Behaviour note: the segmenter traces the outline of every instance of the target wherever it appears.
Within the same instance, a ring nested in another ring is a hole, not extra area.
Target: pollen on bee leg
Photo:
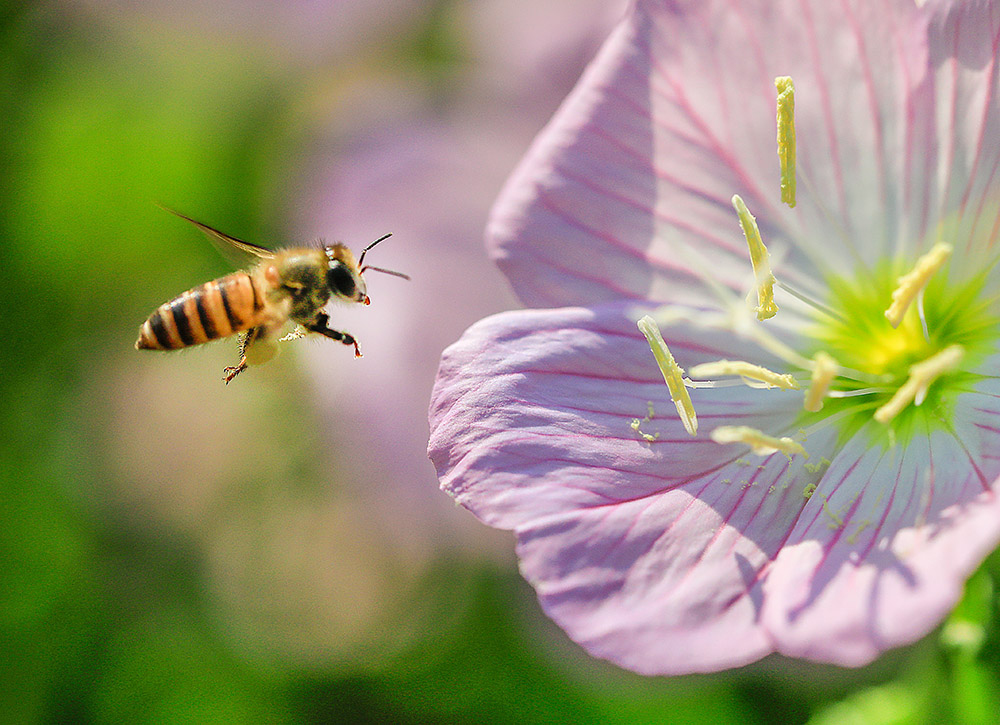
[[[306,330],[301,326],[296,324],[296,327],[290,332],[279,339],[278,342],[287,342],[306,337]]]
[[[722,444],[729,443],[740,443],[750,446],[753,453],[760,455],[767,456],[779,451],[785,454],[790,460],[793,455],[799,454],[808,459],[808,454],[801,444],[788,437],[776,437],[768,435],[757,429],[747,426],[721,426],[716,428],[711,432],[710,436],[714,442]]]
[[[646,338],[656,360],[685,429],[690,435],[695,436],[697,432],[697,418],[695,410],[682,378],[684,371],[676,362],[665,342],[654,320],[647,315],[638,320],[637,325]]]
[[[690,369],[689,374],[692,378],[705,379],[719,376],[734,375],[741,377],[745,382],[754,381],[762,383],[764,387],[775,387],[787,390],[796,390],[800,388],[799,384],[791,374],[780,374],[758,365],[743,361],[720,360],[716,361],[698,364]]]
[[[892,303],[885,312],[885,316],[894,329],[898,327],[911,303],[924,288],[932,277],[947,260],[953,250],[952,246],[946,243],[938,242],[925,254],[918,259],[912,271],[898,279],[898,285],[892,294]]]
[[[814,365],[810,385],[805,395],[803,407],[807,412],[817,412],[823,408],[823,400],[827,393],[833,380],[839,374],[839,367],[835,359],[825,352],[819,351],[813,358]]]
[[[777,98],[777,142],[780,167],[780,177],[781,201],[794,208],[796,204],[796,142],[794,120],[794,85],[791,77],[784,76],[775,78],[775,85],[778,93]]]
[[[750,213],[744,202],[738,195],[733,195],[732,203],[737,212],[741,226],[748,244],[751,261],[756,283],[758,305],[756,309],[757,320],[764,320],[773,317],[779,309],[774,301],[773,288],[776,281],[771,271],[768,252],[763,242],[755,219]]]
[[[888,423],[909,404],[920,405],[923,401],[931,384],[942,375],[955,369],[965,355],[965,349],[958,344],[947,347],[929,358],[911,366],[909,370],[909,378],[896,392],[889,401],[875,411],[874,418],[879,423]]]

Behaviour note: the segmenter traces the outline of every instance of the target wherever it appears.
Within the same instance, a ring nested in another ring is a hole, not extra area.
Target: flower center
[[[756,285],[756,318],[761,323],[779,314],[773,291],[777,285],[815,310],[815,322],[804,330],[805,349],[793,350],[764,328],[738,324],[742,316],[737,308],[726,324],[757,342],[788,365],[788,372],[772,371],[748,361],[722,360],[695,365],[685,378],[650,316],[637,321],[649,343],[689,435],[697,435],[697,414],[686,388],[717,388],[735,384],[803,391],[800,440],[772,435],[749,426],[720,426],[710,433],[717,443],[743,443],[762,456],[777,452],[808,457],[808,451],[798,442],[820,428],[835,424],[842,441],[865,428],[874,445],[893,445],[938,428],[951,431],[952,409],[958,394],[971,391],[981,375],[973,373],[995,349],[1000,331],[1000,319],[990,311],[997,299],[982,296],[996,260],[988,261],[967,280],[948,268],[953,246],[940,240],[917,259],[895,258],[858,271],[855,277],[827,277],[829,295],[818,303],[776,279],[756,221],[739,195],[731,198],[747,242]],[[796,180],[795,162],[794,85],[789,77],[777,77],[777,135],[782,201],[794,209]],[[958,219],[937,229],[942,236],[956,236],[961,226]],[[962,245],[966,258],[971,250],[989,249],[988,239]],[[719,376],[736,376],[739,380],[706,380]],[[659,316],[674,317],[665,307]]]
[[[867,270],[854,279],[834,278],[829,280],[829,307],[838,317],[821,316],[807,334],[814,343],[812,352],[826,352],[838,362],[839,373],[830,384],[830,396],[820,412],[810,414],[810,422],[837,415],[845,434],[853,433],[874,416],[886,435],[876,434],[881,440],[895,440],[912,432],[917,416],[928,425],[946,427],[951,405],[957,394],[968,390],[975,377],[967,372],[988,355],[996,339],[998,321],[982,298],[982,278],[956,284],[942,271],[928,280],[927,285],[893,327],[885,312],[898,287],[899,268],[884,263],[873,270]],[[911,389],[916,393],[906,401],[897,396]]]

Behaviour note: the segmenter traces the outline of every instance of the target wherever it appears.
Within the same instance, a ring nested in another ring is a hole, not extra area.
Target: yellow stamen
[[[809,412],[817,412],[823,408],[823,400],[826,395],[833,380],[839,372],[839,367],[834,358],[825,352],[819,351],[813,358],[814,365],[810,385],[804,398],[803,409]]]
[[[697,432],[697,417],[689,395],[682,379],[684,371],[676,362],[665,342],[654,320],[647,315],[637,321],[637,326],[646,338],[666,383],[672,399],[685,428],[690,435],[695,436]]]
[[[956,368],[964,355],[964,348],[960,345],[951,345],[929,358],[910,367],[908,380],[896,392],[888,402],[876,410],[873,418],[880,423],[888,423],[909,404],[920,405],[926,396],[929,387],[938,377]]]
[[[750,446],[753,453],[760,455],[767,456],[779,451],[785,454],[790,460],[792,455],[800,454],[808,459],[808,454],[799,443],[788,437],[777,438],[766,434],[759,430],[746,426],[721,426],[714,429],[709,436],[717,443],[742,443]]]
[[[791,77],[784,76],[775,78],[775,85],[778,92],[777,99],[777,140],[781,179],[780,183],[781,195],[781,201],[794,208],[796,204],[796,142],[794,120],[794,85]]]
[[[916,264],[911,272],[899,278],[897,287],[892,294],[892,302],[889,308],[884,313],[893,328],[898,327],[905,313],[914,299],[924,288],[930,279],[940,268],[949,257],[953,248],[949,244],[938,242],[931,250],[919,258]]]
[[[764,383],[766,387],[775,387],[787,390],[800,389],[799,383],[789,374],[780,374],[758,365],[743,361],[718,360],[713,362],[703,363],[692,367],[689,373],[692,378],[707,379],[720,376],[736,375],[748,380],[758,381]]]
[[[751,215],[744,202],[738,195],[733,195],[732,200],[733,205],[737,212],[748,245],[757,288],[758,305],[756,309],[757,319],[762,320],[768,319],[774,316],[778,310],[773,298],[773,287],[775,280],[770,268],[768,252],[762,240],[755,218]]]

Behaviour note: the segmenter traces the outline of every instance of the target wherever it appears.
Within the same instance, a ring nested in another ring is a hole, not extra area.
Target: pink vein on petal
[[[811,61],[815,69],[816,87],[827,132],[828,142],[830,146],[830,160],[832,167],[832,173],[835,183],[840,211],[840,218],[850,224],[850,217],[847,212],[847,199],[840,158],[838,136],[836,132],[830,91],[819,54],[820,45],[816,35],[815,23],[808,2],[801,5],[806,33],[809,41],[807,45]],[[846,232],[850,233],[850,228]]]
[[[975,145],[976,153],[974,154],[968,180],[959,207],[960,214],[964,215],[968,201],[975,183],[978,169],[984,146],[984,140],[988,127],[988,122],[993,110],[991,101],[995,98],[995,84],[987,84],[987,95],[984,101],[981,115],[978,125],[978,131]],[[998,43],[1000,43],[1000,32],[993,35],[992,51],[987,75],[993,76],[996,65],[996,55],[998,51]]]
[[[731,205],[730,199],[700,187],[686,183],[680,178],[657,166],[654,170],[658,178],[691,195],[702,199],[722,209],[728,210]],[[644,160],[640,153],[623,144],[615,135],[606,133],[602,128],[595,125],[589,125],[583,129],[622,151],[625,155],[630,156],[639,161]],[[650,212],[678,227],[710,239],[715,243],[721,246],[725,246],[722,238],[715,235],[711,235],[702,227],[698,227],[694,222],[684,222],[680,218],[666,217],[658,210],[654,210],[645,205]],[[611,91],[608,95],[613,95],[615,91]]]
[[[766,63],[762,45],[758,36],[752,29],[752,25],[744,12],[741,4],[731,0],[727,0],[730,9],[739,19],[746,31],[746,39],[752,51],[759,72],[756,74],[759,79],[761,86],[760,91],[767,100],[768,104],[775,103],[776,91],[771,80],[765,76]],[[724,73],[719,71],[719,77],[724,77]]]
[[[852,476],[854,471],[860,463],[860,458],[851,464],[844,473],[836,484],[826,484],[827,478],[823,479],[826,488],[827,485],[832,487],[829,493],[823,492],[827,500],[832,497],[846,480]],[[815,524],[817,520],[821,518],[825,513],[822,506],[816,510],[814,518],[804,526],[808,528]]]
[[[989,479],[976,462],[975,458],[969,450],[963,440],[953,432],[952,434],[956,442],[964,453],[981,484],[983,491],[993,496],[992,484]]]
[[[734,172],[742,188],[747,190],[747,195],[753,197],[758,214],[767,214],[770,218],[777,218],[776,207],[769,201],[770,197],[764,193],[756,182],[746,171],[740,163],[715,135],[700,113],[693,107],[685,94],[683,84],[674,78],[670,72],[665,68],[655,54],[651,54],[649,61],[660,77],[673,92],[672,94],[659,87],[653,78],[652,88],[662,99],[672,103],[676,101],[706,139],[708,149]],[[654,121],[662,128],[662,122],[654,113]]]
[[[961,208],[963,213],[974,186],[981,159],[986,150],[985,138],[989,125],[990,118],[994,110],[995,92],[995,84],[991,83],[987,87],[987,96],[983,104],[983,110],[979,126],[979,132],[976,143],[976,151],[967,186],[962,199]],[[991,190],[995,189],[995,182],[1000,164],[1000,152],[995,148],[989,148],[995,158],[988,178],[982,189],[973,219],[972,227],[969,234],[970,246],[976,239],[976,231],[983,213],[984,208],[990,197]],[[992,50],[988,73],[989,77],[995,77],[997,55],[1000,50],[1000,28],[997,29],[993,37]],[[990,238],[990,247],[995,239],[995,231],[994,238]]]
[[[685,221],[682,216],[670,215],[659,209],[654,209],[634,200],[600,186],[593,180],[562,170],[564,176],[596,193],[603,195],[622,204],[631,206],[673,226],[710,241],[718,247],[735,255],[740,255],[742,251],[740,247],[733,245],[723,238],[713,234],[691,222]],[[676,268],[663,259],[652,256],[627,245],[608,235],[607,241],[631,256],[641,259],[662,269]],[[728,200],[724,202],[705,193],[697,191],[692,187],[683,187],[678,182],[677,186],[724,208],[730,204]],[[666,174],[657,169],[656,173],[659,178],[665,178]]]
[[[883,508],[878,524],[874,527],[867,545],[859,556],[859,560],[865,560],[878,541],[894,504],[897,492],[900,486],[900,478],[902,474],[902,461],[898,461],[897,474],[894,478],[888,499]],[[913,472],[914,479],[908,487],[910,491],[910,502],[916,491],[916,471]],[[841,529],[846,531],[846,526],[849,516],[844,516],[845,526]],[[863,495],[858,497],[856,505],[860,505]],[[904,512],[909,506],[909,501],[902,511]],[[856,509],[852,508],[852,513]]]
[[[958,28],[960,21],[956,16],[953,39],[952,51],[949,61],[951,72],[951,97],[948,105],[949,115],[948,121],[949,125],[945,132],[949,142],[946,147],[946,157],[944,161],[946,175],[943,181],[940,197],[940,207],[938,213],[939,218],[946,217],[949,193],[952,183],[952,175],[957,154],[956,148],[957,140],[956,130],[957,126],[959,78],[958,50],[960,33]]]
[[[815,590],[815,578],[837,548],[837,544],[846,531],[846,525],[841,525],[823,546],[821,555],[812,569],[811,573],[805,580],[806,584]],[[863,494],[856,497],[851,503],[848,512],[840,519],[846,523],[860,504]],[[873,535],[872,542],[876,541],[877,533],[882,529],[891,506],[887,505],[883,509],[882,517],[875,535]],[[805,610],[812,600],[804,600],[790,611],[793,617]],[[809,526],[815,523],[819,517],[826,514],[825,508],[829,499],[833,497],[828,495],[823,504],[817,512],[817,516]],[[894,481],[893,488],[890,494],[890,504],[894,497],[896,485],[898,478]],[[838,487],[846,481],[849,475],[845,475],[841,480]],[[899,462],[900,467],[903,462]]]
[[[881,112],[878,102],[878,94],[875,84],[862,29],[847,0],[841,0],[844,13],[852,30],[855,35],[860,63],[865,82],[872,119],[875,138],[875,153],[877,169],[877,175],[880,181],[880,200],[883,208],[887,208],[888,198],[884,139],[883,136]]]

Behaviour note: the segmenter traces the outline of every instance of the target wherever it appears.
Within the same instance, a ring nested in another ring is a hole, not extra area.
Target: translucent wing
[[[224,256],[238,266],[245,266],[249,263],[254,263],[260,259],[272,259],[275,255],[274,251],[260,246],[237,239],[189,217],[166,207],[162,207],[167,211],[191,223],[196,226],[209,237],[213,244]]]

